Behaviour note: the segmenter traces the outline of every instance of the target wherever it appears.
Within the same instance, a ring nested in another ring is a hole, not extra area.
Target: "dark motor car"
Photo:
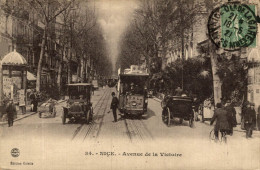
[[[91,100],[91,88],[92,84],[88,83],[77,83],[73,84],[68,84],[67,87],[67,97],[66,95],[67,101],[67,106],[65,107],[63,107],[62,122],[64,125],[66,122],[67,117],[70,121],[72,119],[76,120],[81,119],[85,119],[85,122],[88,123],[92,120],[93,114],[93,110]]]

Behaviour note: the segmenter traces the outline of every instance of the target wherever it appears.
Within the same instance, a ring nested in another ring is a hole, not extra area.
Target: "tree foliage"
[[[199,98],[199,99],[203,100],[207,98],[212,95],[212,75],[211,70],[210,59],[205,57],[203,62],[201,59],[194,58],[190,58],[187,60],[183,60],[179,59],[167,66],[163,72],[162,79],[164,83],[164,87],[165,91],[170,92],[168,93],[174,94],[174,90],[178,87],[181,87],[182,77],[183,79],[183,90],[187,92],[190,96],[196,94]],[[183,68],[183,73],[182,71]],[[183,74],[184,76],[181,75]]]
[[[247,91],[247,80],[248,76],[247,75],[247,71],[248,63],[243,62],[239,57],[235,56],[233,56],[229,59],[225,56],[219,56],[218,58],[219,62],[217,72],[222,82],[222,87],[221,92],[222,90],[222,96],[223,100],[231,99],[234,102],[239,103],[243,99],[244,95]]]

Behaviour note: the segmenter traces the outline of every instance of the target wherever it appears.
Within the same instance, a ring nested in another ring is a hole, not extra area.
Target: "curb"
[[[31,113],[26,115],[22,117],[15,119],[14,118],[14,122],[18,121],[33,115],[39,112],[33,112]],[[3,125],[8,124],[8,121],[4,121],[6,122],[1,122],[0,125]]]

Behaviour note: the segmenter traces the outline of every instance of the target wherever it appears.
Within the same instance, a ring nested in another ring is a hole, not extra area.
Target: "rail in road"
[[[72,137],[72,141],[76,141],[83,142],[86,140],[88,141],[92,140],[96,140],[99,138],[102,127],[104,123],[104,117],[108,114],[105,114],[109,111],[110,107],[111,97],[111,92],[114,90],[109,88],[104,91],[104,92],[97,102],[94,106],[93,110],[94,114],[92,123],[88,124],[83,123],[76,129]],[[123,121],[118,121],[115,125],[116,127],[116,124],[121,124],[125,128],[121,129],[117,129],[115,130],[124,131],[121,133],[125,133],[130,142],[141,142],[154,139],[153,136],[145,124],[143,120],[143,117],[139,118],[131,117],[123,117]]]
[[[126,128],[126,133],[128,137],[131,142],[144,142],[148,140],[152,140],[154,139],[153,136],[141,118],[129,117],[131,118],[128,118],[124,119],[124,123]]]
[[[109,89],[107,90],[106,90],[97,102],[93,109],[93,114],[94,112],[92,123],[88,124],[88,125],[84,123],[79,126],[74,133],[72,139],[74,141],[83,141],[88,138],[97,138],[100,132],[101,128],[103,124],[103,121],[107,107],[110,95],[111,90]]]

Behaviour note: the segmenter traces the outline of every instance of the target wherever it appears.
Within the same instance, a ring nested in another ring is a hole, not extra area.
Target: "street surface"
[[[199,163],[207,163],[207,161],[213,161],[211,157],[200,159],[202,155],[208,154],[212,156],[216,154],[220,155],[219,159],[223,159],[227,155],[233,159],[246,161],[245,157],[248,153],[241,153],[241,149],[255,155],[259,154],[259,142],[260,136],[259,132],[255,132],[252,139],[246,139],[245,134],[242,130],[234,131],[233,137],[228,135],[227,144],[221,143],[216,143],[210,139],[210,132],[214,128],[207,123],[194,122],[194,128],[189,128],[187,120],[180,124],[177,118],[173,121],[171,126],[167,127],[162,121],[161,116],[161,110],[160,102],[150,98],[148,102],[148,113],[140,119],[132,118],[126,118],[121,117],[118,110],[118,122],[113,122],[113,116],[112,111],[108,112],[110,109],[110,103],[112,99],[111,93],[115,88],[107,88],[96,91],[92,98],[94,113],[94,121],[90,124],[85,124],[81,122],[69,122],[68,118],[64,126],[61,119],[62,111],[62,107],[66,102],[60,103],[56,106],[58,115],[54,118],[47,112],[48,108],[46,107],[46,112],[42,112],[42,118],[39,118],[38,113],[15,122],[13,128],[6,125],[1,125],[0,131],[1,137],[1,141],[0,146],[5,148],[1,152],[9,152],[13,147],[23,148],[23,153],[34,153],[39,156],[34,157],[37,161],[45,159],[51,162],[57,159],[63,159],[65,158],[55,157],[55,153],[64,152],[65,147],[73,153],[82,152],[118,151],[133,152],[141,151],[145,152],[148,150],[152,152],[168,152],[181,153],[184,155],[194,157],[193,161],[189,163],[189,166],[193,165],[195,166]],[[251,161],[260,164],[256,157],[251,157]],[[168,150],[170,144],[176,150]],[[35,145],[28,146],[27,143],[34,143]],[[48,149],[48,152],[41,152]],[[176,166],[181,166],[181,164],[176,164]],[[227,165],[224,162],[223,167]],[[107,151],[107,147],[111,149]],[[70,151],[66,151],[65,155]],[[243,162],[247,165],[249,163]]]

